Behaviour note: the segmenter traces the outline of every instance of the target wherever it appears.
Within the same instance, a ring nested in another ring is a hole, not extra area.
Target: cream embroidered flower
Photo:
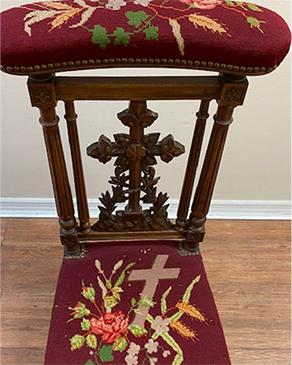
[[[129,353],[125,358],[126,364],[129,365],[138,365],[138,357],[136,356],[131,356]]]
[[[171,353],[169,350],[165,350],[165,352],[164,350],[162,354],[163,358],[164,358],[168,357]]]
[[[125,358],[126,364],[129,365],[138,365],[138,355],[141,348],[140,345],[138,345],[133,342],[131,342],[128,349],[127,350],[127,355]]]
[[[123,0],[109,0],[107,4],[106,3],[106,8],[114,10],[120,10],[121,8],[122,7],[126,5],[126,2]]]
[[[153,339],[149,339],[147,343],[146,342],[145,347],[147,350],[148,354],[156,353],[158,350],[158,342],[154,342]]]
[[[158,359],[159,358],[151,357],[153,358],[149,358],[149,364],[151,365],[155,365],[157,363]]]
[[[134,3],[134,4],[139,5],[146,7],[147,7],[152,0],[135,0]]]
[[[138,354],[141,348],[140,345],[136,344],[133,342],[131,342],[127,351],[128,354],[132,356],[134,356]]]
[[[152,324],[151,323],[151,328],[155,330],[158,336],[164,333],[169,331],[169,319],[167,318],[164,319],[160,316],[156,316]]]

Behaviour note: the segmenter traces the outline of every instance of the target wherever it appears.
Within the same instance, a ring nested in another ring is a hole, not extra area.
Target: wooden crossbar
[[[222,86],[218,76],[203,77],[201,76],[194,76],[192,77],[55,77],[55,85],[56,99],[65,101],[80,100],[188,100],[202,100],[219,99]]]
[[[103,232],[92,231],[88,233],[79,233],[78,235],[80,242],[88,242],[92,241],[94,242],[102,240],[103,241],[112,241],[119,240],[117,241],[132,240],[139,240],[139,239],[143,240],[146,236],[148,240],[178,240],[184,238],[184,231],[176,231],[174,228],[173,230],[159,231],[137,231],[117,232],[101,231]]]

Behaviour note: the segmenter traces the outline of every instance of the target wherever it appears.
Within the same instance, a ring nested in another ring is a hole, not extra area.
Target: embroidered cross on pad
[[[140,269],[134,270],[130,273],[128,281],[145,281],[145,285],[143,290],[141,294],[141,299],[146,297],[150,299],[154,297],[155,292],[160,279],[177,279],[180,273],[181,268],[165,268],[165,265],[168,259],[169,255],[157,255],[154,261],[152,268],[148,269]],[[140,304],[134,319],[133,324],[137,325],[143,328],[146,319],[150,308],[144,306]]]

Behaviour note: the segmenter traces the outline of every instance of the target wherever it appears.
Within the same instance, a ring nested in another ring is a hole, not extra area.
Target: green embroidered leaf
[[[145,12],[143,11],[139,11],[133,12],[133,11],[129,11],[125,14],[128,19],[128,24],[133,26],[137,28],[150,16]]]
[[[137,263],[133,262],[129,264],[128,264],[124,270],[122,272],[116,282],[114,286],[115,287],[120,287],[123,282],[125,278],[127,270],[128,270],[136,264]]]
[[[174,359],[172,363],[172,365],[180,365],[183,361],[184,359],[182,355],[178,354],[177,354]]]
[[[245,9],[245,5],[244,7],[245,4],[241,1],[236,1],[236,4],[240,7],[244,9]]]
[[[258,12],[262,12],[262,10],[255,4],[251,3],[247,3],[248,8],[254,11]]]
[[[176,312],[178,313],[173,314],[170,318],[170,322],[172,323],[177,321],[180,320],[184,313],[180,311]]]
[[[236,4],[231,0],[225,0],[226,4],[229,6],[233,6]]]
[[[119,45],[123,44],[124,45],[128,45],[130,40],[131,33],[126,32],[123,27],[117,27],[113,34],[115,36],[114,45]]]
[[[111,293],[112,291],[112,296],[118,301],[122,300],[121,299],[120,293],[124,292],[122,291],[124,290],[120,287],[114,287],[113,289],[112,287]]]
[[[190,299],[190,298],[194,285],[200,281],[200,275],[199,275],[193,279],[193,280],[189,285],[185,291],[183,297],[182,296],[182,301],[188,303]]]
[[[86,345],[90,347],[91,348],[96,349],[97,347],[97,340],[95,335],[94,334],[90,334],[86,336]]]
[[[152,25],[150,26],[144,30],[145,35],[147,40],[158,40],[158,36],[159,28]]]
[[[95,300],[95,290],[92,285],[91,283],[89,287],[85,287],[83,282],[82,284],[83,286],[81,294],[83,295],[83,297],[91,301],[92,302],[96,301]]]
[[[84,365],[96,365],[90,358]]]
[[[106,295],[104,298],[104,304],[106,308],[112,308],[116,306],[119,302],[119,300],[115,297],[110,295]]]
[[[117,287],[112,288],[112,292],[121,293],[125,292],[124,291],[122,288],[117,286]]]
[[[70,339],[71,348],[71,352],[72,351],[79,349],[84,345],[85,341],[84,337],[81,335],[77,335],[79,334],[75,335]]]
[[[136,337],[141,337],[147,334],[148,333],[146,329],[139,326],[137,325],[131,324],[128,326],[128,330]]]
[[[252,17],[247,17],[247,21],[251,28],[256,28],[263,33],[262,29],[261,28],[261,23],[266,23],[263,21],[261,21],[256,18]]]
[[[145,307],[149,308],[153,307],[155,303],[153,302],[152,298],[150,298],[147,296],[143,297],[140,301],[140,304]]]
[[[106,286],[109,290],[110,289],[112,288],[112,284],[110,280],[106,280]]]
[[[137,304],[137,300],[133,297],[132,299],[131,297],[131,306],[135,306]]]
[[[125,337],[121,337],[117,339],[114,343],[112,347],[113,351],[117,351],[121,352],[125,350],[128,344],[127,339],[126,341]]]
[[[109,362],[113,361],[112,346],[110,345],[103,345],[100,349],[98,355],[99,353],[99,357],[102,362]]]
[[[149,315],[148,313],[146,320],[147,318],[147,320],[151,325],[154,321],[153,315],[152,317],[150,314]]]
[[[164,341],[174,350],[177,354],[174,359],[172,363],[172,365],[179,365],[183,362],[184,358],[182,349],[180,347],[173,337],[166,332],[164,332],[161,336]]]
[[[166,299],[170,292],[172,288],[171,285],[163,294],[161,300],[161,313],[164,314],[165,314],[167,310],[167,306]]]
[[[102,49],[105,49],[108,45],[110,43],[110,39],[107,32],[106,28],[103,27],[99,25],[95,25],[95,26],[92,31],[92,41],[94,44],[98,44]]]
[[[84,318],[83,317],[81,324],[81,328],[83,331],[87,331],[90,330],[91,324],[89,320]]]
[[[86,305],[81,302],[78,302],[76,306],[73,308],[69,307],[69,309],[73,310],[73,314],[75,319],[83,318],[84,316],[88,316],[90,314],[90,310],[86,308]]]

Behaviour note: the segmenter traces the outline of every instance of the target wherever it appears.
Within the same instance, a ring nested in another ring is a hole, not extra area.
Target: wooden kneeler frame
[[[40,109],[40,122],[43,129],[60,226],[61,241],[65,248],[65,255],[69,257],[80,257],[82,242],[105,240],[156,239],[168,239],[181,240],[183,249],[195,253],[199,253],[199,243],[204,240],[206,216],[208,212],[229,126],[231,122],[234,108],[243,104],[248,85],[245,75],[221,74],[217,76],[177,77],[57,77],[53,74],[29,76],[28,84],[32,105]],[[131,129],[129,134],[116,134],[114,142],[102,135],[98,141],[87,148],[88,155],[105,163],[112,158],[116,158],[115,176],[111,178],[112,191],[102,195],[99,221],[91,226],[84,179],[77,127],[77,117],[74,106],[74,100],[130,100],[128,109],[118,114],[118,118]],[[147,109],[146,100],[201,100],[186,170],[175,225],[167,219],[166,194],[157,193],[156,186],[158,179],[154,177],[154,165],[158,155],[165,163],[184,152],[184,147],[169,134],[159,141],[159,133],[144,134],[144,129],[155,121],[159,115]],[[72,197],[58,124],[59,120],[55,109],[58,101],[64,101],[73,168],[78,210],[78,221],[75,217]],[[189,214],[194,182],[202,145],[210,101],[214,99],[218,102],[218,108],[214,118],[214,123],[199,180]],[[117,204],[127,202],[126,209],[114,213]],[[149,210],[142,210],[140,201],[153,205]]]

